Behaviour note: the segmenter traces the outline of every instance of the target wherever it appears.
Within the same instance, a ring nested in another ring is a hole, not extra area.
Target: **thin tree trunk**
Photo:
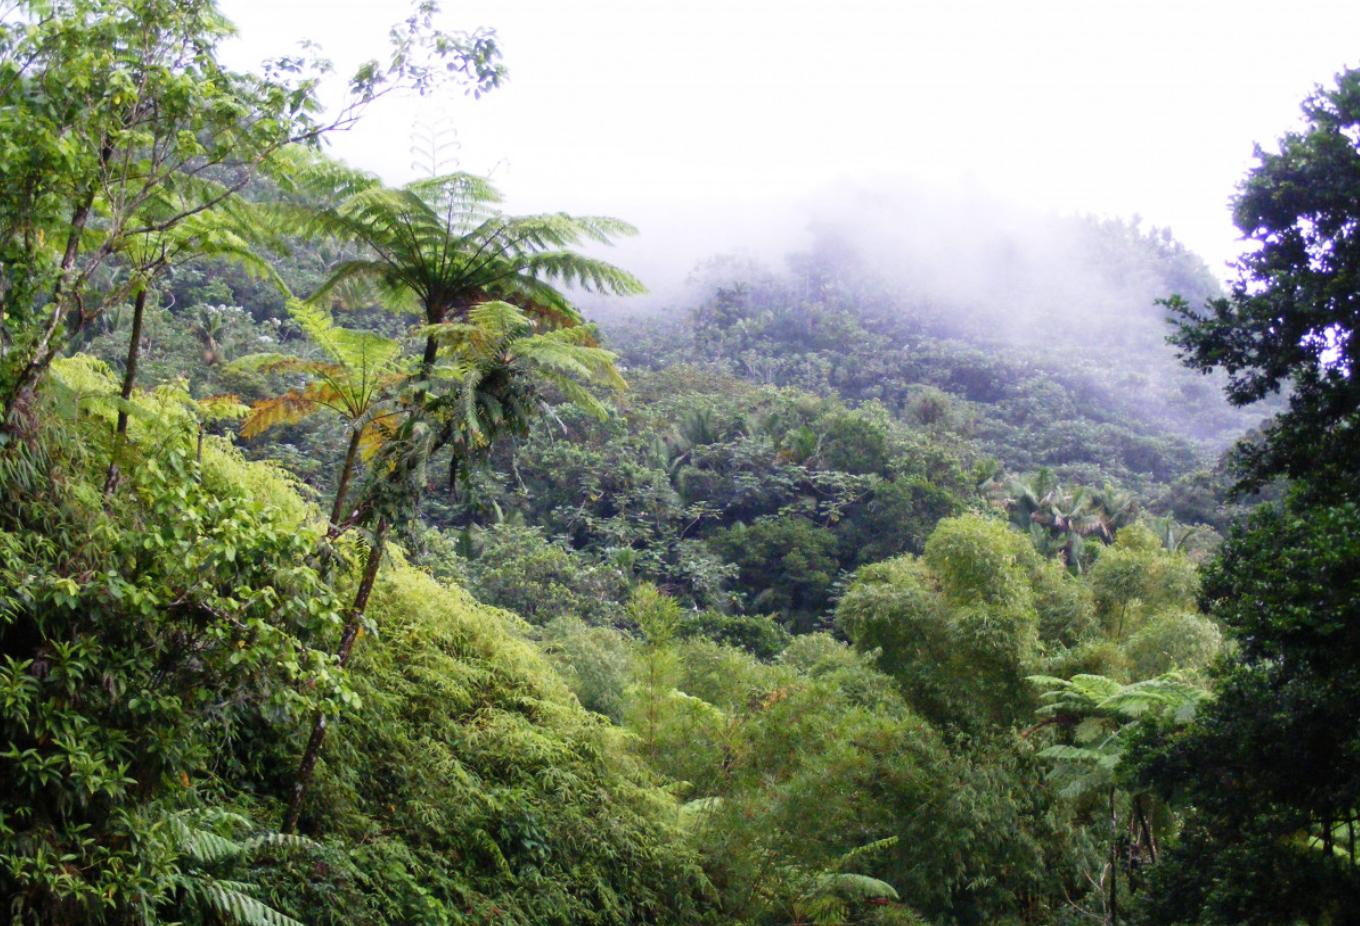
[[[51,306],[52,314],[42,335],[34,347],[32,355],[20,373],[5,400],[0,426],[7,429],[14,428],[16,413],[29,403],[39,379],[57,352],[53,342],[64,315],[63,292],[79,252],[80,238],[86,225],[93,205],[94,189],[92,188],[73,210],[58,277],[53,287]]]
[[[374,586],[384,550],[387,528],[386,521],[380,520],[356,594],[343,630],[337,654],[339,664],[342,668],[347,665],[360,628],[368,601]],[[311,733],[296,774],[292,796],[281,830],[286,835],[296,831],[302,808],[327,731],[327,721],[324,713],[318,712],[315,716]]]
[[[427,335],[420,368],[421,380],[429,380],[438,352],[438,343],[434,335]],[[442,308],[427,306],[425,314],[427,324],[431,325],[440,324],[445,320],[446,310]],[[417,394],[417,405],[422,404],[426,390],[423,386]]]
[[[65,311],[62,298],[66,284],[70,280],[79,252],[80,240],[87,225],[98,189],[98,179],[90,184],[82,198],[73,209],[58,276],[53,288],[52,303],[52,316],[44,332],[34,347],[32,355],[3,401],[3,411],[0,415],[0,433],[16,431],[18,414],[30,403],[39,381],[58,351],[55,338]],[[100,176],[113,154],[113,146],[106,135],[101,140],[99,155]]]
[[[1141,801],[1135,805],[1138,813],[1138,820],[1144,840],[1148,850],[1151,863],[1156,864],[1158,860],[1158,852],[1156,841],[1147,818],[1147,809]]]
[[[345,504],[347,493],[358,451],[362,432],[362,428],[356,426],[351,436],[342,468],[330,518],[330,525],[333,527],[340,524],[345,513]]]
[[[134,301],[134,314],[121,393],[123,403],[119,409],[116,427],[114,448],[103,490],[106,496],[115,489],[118,477],[118,459],[125,445],[128,422],[127,404],[131,399],[136,379],[143,325],[147,289],[144,285],[138,288]]]

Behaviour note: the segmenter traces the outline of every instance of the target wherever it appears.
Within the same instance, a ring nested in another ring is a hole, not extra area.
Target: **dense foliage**
[[[315,557],[323,525],[276,466],[244,462],[226,442],[208,437],[196,461],[196,426],[181,394],[159,393],[140,403],[132,431],[140,458],[111,508],[99,489],[112,440],[114,380],[96,365],[64,363],[42,440],[8,461],[4,514],[4,729],[1,892],[18,922],[89,922],[129,917],[206,923],[236,895],[307,922],[441,922],[494,915],[518,922],[685,922],[709,890],[693,855],[675,835],[675,803],[619,746],[618,736],[581,708],[521,636],[516,618],[484,607],[394,557],[372,595],[363,649],[349,672],[337,673],[333,653],[343,617],[339,600],[357,576],[353,544],[329,567]],[[204,868],[196,859],[186,833],[206,842],[273,831],[289,791],[291,762],[316,708],[340,723],[303,821],[308,841],[260,840],[260,856]]]

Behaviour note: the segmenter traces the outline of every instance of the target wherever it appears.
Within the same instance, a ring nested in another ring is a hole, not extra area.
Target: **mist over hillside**
[[[1044,392],[1046,413],[1059,425],[1081,419],[1190,441],[1198,458],[1207,462],[1266,416],[1270,408],[1234,409],[1222,398],[1221,381],[1187,371],[1166,339],[1171,329],[1160,300],[1177,293],[1197,305],[1223,291],[1207,264],[1164,230],[1132,220],[1046,214],[981,191],[883,180],[840,183],[809,199],[771,211],[764,225],[749,216],[687,215],[685,228],[644,220],[641,234],[609,256],[630,261],[635,247],[651,293],[638,299],[584,300],[612,342],[636,363],[649,353],[645,345],[662,331],[682,359],[717,364],[754,381],[821,389],[805,372],[772,367],[806,354],[826,365],[847,367],[831,387],[850,400],[890,399],[889,380],[939,388],[1004,427],[1023,426],[1034,391]],[[830,315],[844,315],[862,330],[825,336]],[[735,341],[694,340],[699,330],[741,332]],[[696,254],[696,242],[731,245]],[[1021,468],[1044,461],[1027,457],[1006,461]]]

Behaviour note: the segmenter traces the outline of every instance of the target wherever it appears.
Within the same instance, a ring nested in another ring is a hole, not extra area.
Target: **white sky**
[[[642,225],[641,247],[666,248],[680,265],[798,222],[787,206],[838,181],[881,178],[993,195],[1043,210],[1141,217],[1171,230],[1217,268],[1239,250],[1226,207],[1258,141],[1268,145],[1298,121],[1298,104],[1313,86],[1360,62],[1360,1],[1150,0],[839,0],[470,0],[445,4],[440,21],[447,28],[496,27],[511,79],[480,101],[451,92],[436,100],[385,100],[332,149],[343,158],[398,182],[412,177],[410,144],[415,121],[445,118],[459,134],[458,168],[493,174],[515,211],[553,209],[618,215]],[[238,67],[291,51],[304,38],[318,42],[344,73],[360,60],[384,53],[387,27],[410,10],[404,0],[220,0],[241,34],[228,53]]]

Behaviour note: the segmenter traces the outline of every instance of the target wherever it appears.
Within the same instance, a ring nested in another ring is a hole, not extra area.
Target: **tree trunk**
[[[427,338],[422,361],[422,370],[427,375],[432,368],[437,355],[438,345],[436,339],[432,336],[428,336]]]
[[[422,380],[428,380],[436,360],[439,346],[433,334],[427,335],[420,368]],[[447,312],[446,308],[436,305],[427,305],[425,311],[426,323],[430,325],[436,325],[444,322]],[[426,390],[423,387],[417,395],[422,400]]]
[[[346,667],[357,638],[367,604],[375,583],[384,550],[387,528],[386,521],[380,520],[356,594],[343,630],[337,654],[340,667]],[[327,721],[324,713],[318,712],[314,720],[312,730],[297,771],[289,806],[281,830],[285,834],[295,833],[307,790],[310,785],[327,729]]]
[[[0,433],[17,431],[19,426],[18,417],[31,401],[39,381],[58,351],[55,339],[64,314],[63,297],[66,284],[70,280],[79,252],[80,241],[91,214],[99,182],[98,178],[89,185],[80,201],[73,208],[58,276],[53,288],[52,315],[45,330],[34,347],[32,355],[3,399],[3,411],[0,415]],[[101,177],[113,154],[113,146],[107,136],[101,139],[99,162]]]
[[[147,289],[144,285],[138,288],[134,301],[134,314],[121,393],[123,403],[119,409],[116,427],[114,448],[103,490],[106,496],[115,489],[118,477],[118,459],[125,444],[128,421],[127,403],[130,402],[136,379],[147,293]]]
[[[1156,841],[1147,818],[1147,809],[1144,803],[1141,801],[1135,804],[1138,814],[1138,820],[1144,841],[1149,853],[1149,858],[1152,864],[1156,864],[1158,860],[1158,851]]]
[[[64,315],[63,292],[79,252],[79,243],[93,206],[94,190],[93,187],[73,210],[58,277],[54,285],[51,303],[51,317],[44,332],[34,347],[32,355],[18,376],[4,402],[3,417],[0,417],[0,428],[14,429],[19,411],[28,405],[36,389],[37,383],[56,353],[55,337]]]
[[[350,439],[342,468],[330,518],[330,526],[334,527],[340,524],[345,514],[345,501],[355,462],[357,457],[362,431],[362,427],[354,429]]]

